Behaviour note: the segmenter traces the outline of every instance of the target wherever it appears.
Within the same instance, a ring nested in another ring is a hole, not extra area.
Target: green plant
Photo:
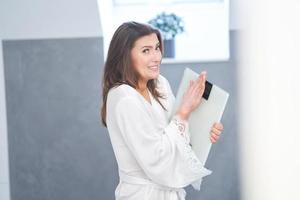
[[[181,17],[180,17],[173,13],[168,14],[164,12],[163,12],[159,14],[154,18],[147,22],[156,28],[158,28],[161,32],[165,40],[166,39],[167,40],[175,38],[176,35],[181,33],[184,32],[184,23]]]

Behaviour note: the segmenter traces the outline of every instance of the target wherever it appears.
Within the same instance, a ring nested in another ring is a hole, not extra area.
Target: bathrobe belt
[[[184,189],[182,188],[173,188],[165,186],[160,185],[155,183],[150,180],[138,177],[128,175],[121,171],[119,171],[120,181],[123,182],[131,184],[142,185],[148,185],[152,187],[153,188],[166,191],[175,192],[176,192],[179,198],[179,200],[185,200],[186,193]]]

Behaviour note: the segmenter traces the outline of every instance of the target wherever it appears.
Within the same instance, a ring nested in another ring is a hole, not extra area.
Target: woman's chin
[[[157,79],[159,75],[159,69],[158,72],[156,72],[151,75],[151,79]]]
[[[158,72],[160,72],[159,69],[157,70],[150,70],[152,71],[148,72],[147,77],[148,80],[157,79],[158,78],[160,73]]]

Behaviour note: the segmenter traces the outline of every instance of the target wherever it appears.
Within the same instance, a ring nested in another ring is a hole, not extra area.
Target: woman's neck
[[[136,90],[151,104],[152,104],[151,101],[148,90],[147,86],[147,82],[139,82],[138,86]]]
[[[142,93],[146,91],[147,89],[147,82],[142,82],[141,80],[138,84],[137,90],[140,92],[142,92]]]

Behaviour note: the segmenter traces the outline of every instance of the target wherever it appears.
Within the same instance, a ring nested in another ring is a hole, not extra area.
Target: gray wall
[[[11,195],[12,200],[28,199],[32,200],[77,199],[102,199],[102,195],[107,192],[112,193],[114,186],[110,176],[108,183],[104,177],[112,170],[111,166],[115,166],[108,138],[99,124],[100,78],[101,62],[103,64],[102,39],[96,38],[82,39],[17,40],[3,41],[3,48],[5,72],[7,108]]]

